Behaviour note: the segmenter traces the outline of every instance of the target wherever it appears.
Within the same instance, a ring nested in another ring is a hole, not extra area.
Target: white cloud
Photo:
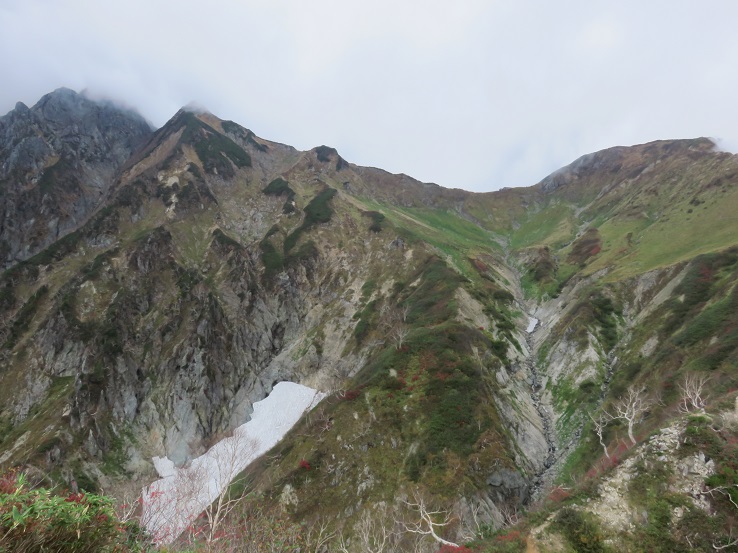
[[[441,1],[271,0],[222,0],[215,2],[149,0],[109,3],[88,0],[5,0],[0,6],[0,48],[7,53],[0,61],[4,84],[0,92],[0,112],[8,111],[18,99],[30,104],[57,86],[92,90],[136,106],[155,124],[161,125],[180,107],[194,100],[220,116],[238,121],[267,138],[307,148],[320,144],[334,145],[350,161],[404,173],[443,185],[484,190],[535,183],[547,173],[587,152],[606,147],[671,137],[720,136],[727,144],[738,143],[738,114],[733,107],[738,75],[738,37],[732,27],[738,16],[738,4],[728,0],[596,3],[573,0],[557,3],[529,0],[510,2],[479,0]]]

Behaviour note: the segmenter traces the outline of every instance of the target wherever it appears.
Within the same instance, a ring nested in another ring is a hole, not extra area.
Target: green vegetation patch
[[[372,232],[377,233],[381,232],[383,228],[382,224],[385,219],[385,215],[377,211],[363,211],[362,214],[363,215],[370,218],[372,221],[368,229]]]
[[[284,259],[282,255],[273,244],[269,241],[269,233],[259,244],[262,253],[261,257],[265,270],[264,278],[270,280],[277,274],[284,269]]]
[[[192,113],[184,113],[185,123],[185,130],[182,136],[182,141],[192,145],[201,161],[206,172],[210,174],[217,174],[225,178],[232,178],[235,174],[231,162],[239,168],[246,167],[251,167],[252,163],[250,155],[231,139],[219,133],[201,121]]]
[[[592,514],[584,512],[568,507],[564,507],[557,514],[555,520],[555,527],[561,531],[574,551],[578,553],[605,553],[611,550],[605,544],[605,538],[600,528],[598,520]]]
[[[332,216],[333,212],[330,206],[330,200],[338,193],[334,188],[326,187],[314,198],[310,201],[304,209],[305,215],[303,223],[285,239],[284,246],[285,256],[296,245],[301,235],[317,225],[329,222]]]
[[[278,177],[271,181],[262,191],[266,195],[278,196],[285,195],[289,200],[293,200],[295,197],[295,192],[290,187],[288,182],[280,177]]]
[[[66,235],[55,242],[28,260],[23,262],[32,265],[47,265],[51,263],[62,259],[73,252],[77,247],[82,238],[82,232],[78,230]]]
[[[113,500],[108,497],[87,493],[59,492],[45,488],[32,486],[24,474],[16,474],[11,472],[0,477],[0,551],[62,551],[72,553],[110,553],[120,551],[140,552],[154,549],[135,519],[123,521],[118,518]]]
[[[5,348],[11,348],[16,344],[18,340],[28,329],[35,315],[42,300],[49,292],[48,286],[43,285],[31,295],[18,312],[10,328],[9,334],[4,345]]]
[[[588,329],[598,335],[603,348],[606,352],[611,350],[617,342],[617,325],[619,309],[610,297],[606,296],[600,288],[592,288],[558,324],[556,328],[561,332],[565,329],[574,329],[572,338],[577,341],[580,347],[586,347],[588,340]]]
[[[545,246],[537,249],[530,267],[529,266],[529,271],[534,281],[540,285],[549,283],[553,281],[557,270],[557,263],[552,255],[549,247]]]
[[[456,303],[454,299],[454,293],[463,281],[462,277],[453,271],[441,260],[436,257],[430,257],[420,269],[419,274],[414,276],[413,281],[420,277],[420,283],[415,287],[406,289],[404,301],[410,308],[407,318],[410,323],[421,325],[429,325],[438,324],[451,319],[456,313]]]
[[[346,161],[338,154],[337,149],[323,145],[315,148],[316,156],[318,160],[323,163],[329,163],[334,155],[337,159],[335,169],[338,171],[342,169],[347,166]]]
[[[720,283],[721,277],[734,274],[738,268],[738,248],[732,248],[726,251],[698,256],[690,265],[686,275],[676,288],[673,297],[682,299],[675,299],[670,301],[671,315],[664,326],[664,332],[669,333],[679,328],[686,321],[693,318],[710,298],[714,295]]]
[[[256,141],[254,133],[232,121],[227,120],[220,122],[224,132],[232,134],[237,136],[258,150],[262,152],[268,151],[269,147],[265,144]]]
[[[243,248],[240,243],[223,232],[220,228],[216,228],[212,233],[214,241],[219,245],[227,250],[239,250]]]
[[[278,177],[271,181],[262,191],[264,194],[274,196],[286,196],[287,198],[285,203],[283,206],[283,213],[288,214],[295,212],[294,202],[296,194],[290,187],[288,182],[280,177]]]
[[[557,247],[573,238],[575,226],[573,208],[569,205],[557,203],[548,205],[534,213],[527,212],[520,215],[523,220],[519,227],[512,233],[510,244],[515,250],[533,246],[541,246],[548,245],[552,247]]]
[[[572,245],[571,250],[567,258],[567,262],[572,264],[579,265],[586,263],[589,258],[599,254],[602,249],[602,241],[597,228],[588,228],[580,237],[576,239]]]

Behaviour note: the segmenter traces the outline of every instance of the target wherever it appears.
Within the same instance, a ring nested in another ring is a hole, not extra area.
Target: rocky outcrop
[[[0,243],[0,269],[28,258],[83,223],[105,198],[117,171],[133,152],[151,133],[148,123],[137,114],[108,102],[96,102],[68,89],[60,89],[45,96],[31,108],[19,103],[15,109],[0,119]]]

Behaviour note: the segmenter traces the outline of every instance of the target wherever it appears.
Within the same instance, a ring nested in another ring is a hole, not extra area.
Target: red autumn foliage
[[[307,460],[303,459],[299,461],[299,467],[305,470],[311,470],[311,466]]]
[[[521,535],[520,531],[516,530],[512,530],[506,534],[496,536],[497,541],[504,542],[512,542],[517,541],[521,539]]]
[[[593,256],[598,254],[601,250],[601,246],[599,244],[595,246],[594,246],[590,252],[590,255]]]
[[[473,553],[473,550],[465,546],[460,546],[456,547],[451,545],[443,545],[437,553]]]
[[[485,263],[478,259],[472,258],[470,260],[478,272],[483,273],[488,271],[488,267]]]
[[[551,490],[548,496],[548,500],[558,503],[568,498],[571,494],[566,490],[558,486]]]
[[[703,282],[708,283],[712,282],[714,274],[714,269],[707,265],[702,265],[699,270],[699,274],[700,276],[698,280],[699,282]]]
[[[11,495],[16,492],[17,486],[17,475],[16,471],[13,470],[6,472],[0,476],[0,494],[4,494]]]

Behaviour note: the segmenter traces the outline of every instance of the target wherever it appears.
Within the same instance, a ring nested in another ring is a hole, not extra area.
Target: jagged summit
[[[43,96],[31,109],[22,104],[0,119],[0,224],[0,266],[5,266],[30,257],[80,224],[96,209],[113,183],[116,172],[151,132],[149,125],[140,115],[107,102],[95,102],[65,87]]]

